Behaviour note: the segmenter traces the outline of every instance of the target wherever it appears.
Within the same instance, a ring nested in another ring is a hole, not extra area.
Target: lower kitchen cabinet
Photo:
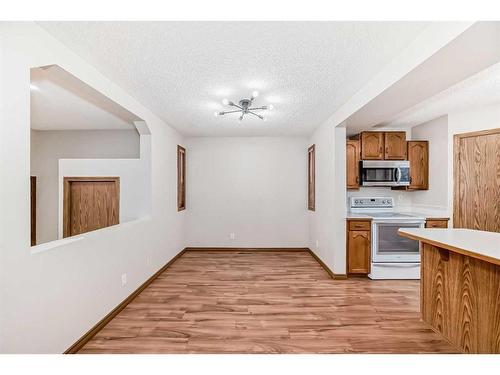
[[[428,228],[448,228],[448,224],[449,218],[437,218],[439,219],[433,218],[427,218],[426,220],[425,227]]]
[[[368,275],[370,271],[371,255],[371,231],[370,229],[371,225],[370,221],[349,220],[347,227],[347,273],[353,275]]]

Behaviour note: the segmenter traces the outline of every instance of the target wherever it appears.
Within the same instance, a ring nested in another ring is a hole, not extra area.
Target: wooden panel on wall
[[[178,211],[183,211],[186,207],[186,149],[178,144],[177,149],[177,207]]]
[[[454,135],[454,211],[453,218],[455,227],[489,231],[500,232],[500,128],[485,131]]]
[[[313,145],[308,148],[308,209],[311,211],[315,211],[315,145]]]
[[[384,159],[384,132],[361,132],[361,160],[380,160]]]
[[[465,353],[500,353],[500,266],[435,247],[424,243],[421,262],[421,310],[423,320],[444,336],[451,342],[457,344]]]
[[[118,224],[119,222],[119,177],[64,177],[63,227],[64,237],[68,237]]]
[[[407,160],[407,153],[406,132],[384,132],[384,142],[385,146],[384,159],[389,160]]]
[[[348,140],[346,144],[346,181],[347,189],[359,189],[359,172],[360,150],[360,142],[357,140]]]

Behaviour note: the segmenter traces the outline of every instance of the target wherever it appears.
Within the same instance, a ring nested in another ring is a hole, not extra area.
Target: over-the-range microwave
[[[372,160],[362,160],[360,163],[361,186],[408,186],[410,183],[410,170],[409,161]]]

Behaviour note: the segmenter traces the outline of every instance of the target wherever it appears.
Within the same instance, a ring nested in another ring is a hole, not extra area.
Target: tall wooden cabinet
[[[347,273],[353,275],[368,275],[370,271],[371,259],[371,220],[356,220],[350,219],[347,223]]]
[[[429,160],[428,161],[429,155],[428,141],[407,141],[407,148],[408,160],[410,164],[410,184],[408,189],[413,190],[428,190]]]
[[[359,172],[360,150],[360,144],[359,140],[348,140],[346,146],[346,169],[347,173],[346,177],[347,189],[359,189]]]

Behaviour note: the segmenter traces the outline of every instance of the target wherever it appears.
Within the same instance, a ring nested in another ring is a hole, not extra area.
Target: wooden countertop
[[[402,228],[397,231],[401,236],[428,243],[434,246],[464,255],[479,259],[493,264],[500,265],[500,233],[466,229],[414,228]]]

